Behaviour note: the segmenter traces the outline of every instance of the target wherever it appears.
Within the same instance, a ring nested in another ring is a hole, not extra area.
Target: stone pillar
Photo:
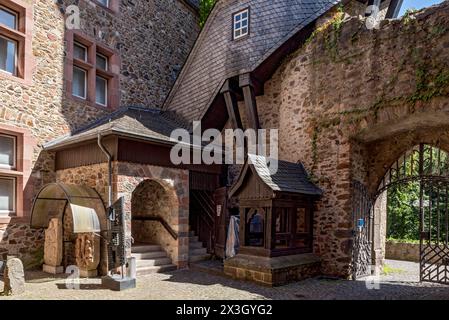
[[[45,231],[44,256],[44,260],[43,271],[47,273],[54,274],[58,274],[63,273],[63,266],[61,266],[62,261],[63,257],[63,244],[62,225],[62,221],[58,218],[51,219],[48,227]]]
[[[6,267],[4,273],[4,291],[0,293],[0,295],[17,295],[22,294],[25,290],[25,283],[24,270],[22,262],[19,258],[9,257],[6,263]]]
[[[375,275],[380,274],[385,261],[386,230],[387,222],[387,191],[384,191],[377,199],[374,206],[374,231],[373,248],[375,271]]]

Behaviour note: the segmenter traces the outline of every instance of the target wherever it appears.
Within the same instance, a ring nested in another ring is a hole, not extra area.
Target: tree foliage
[[[207,19],[217,0],[200,0],[200,26],[203,27]]]
[[[425,216],[424,223],[424,230],[431,232],[431,240],[434,241],[446,237],[447,227],[446,213],[448,209],[449,193],[449,188],[447,183],[443,181],[424,180],[421,182],[419,178],[419,167],[418,156],[406,158],[405,165],[399,170],[406,170],[407,176],[416,177],[408,182],[394,185],[388,189],[387,212],[387,238],[402,240],[419,240],[420,236],[420,207],[422,204],[422,209]],[[448,176],[449,170],[449,158],[447,153],[434,147],[426,146],[424,150],[422,169],[424,175],[436,177],[441,176]],[[422,201],[420,201],[421,187],[422,189]],[[414,165],[410,165],[413,160]]]
[[[419,200],[419,182],[409,182],[409,183],[392,187],[388,191],[387,211],[388,215],[387,222],[387,237],[390,238],[406,240],[419,240],[419,207],[416,205]]]

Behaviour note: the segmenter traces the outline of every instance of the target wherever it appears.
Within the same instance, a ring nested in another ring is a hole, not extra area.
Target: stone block
[[[106,276],[102,278],[102,286],[114,291],[122,291],[124,290],[136,288],[136,279],[134,278],[125,277],[123,278],[119,275],[114,275],[112,276]]]
[[[263,257],[239,254],[234,257],[224,261],[224,273],[229,276],[242,280],[246,280],[267,286],[277,286],[286,284],[289,282],[296,281],[315,276],[319,274],[321,261],[318,257],[312,254],[303,254],[279,257]]]
[[[6,267],[4,273],[4,288],[3,295],[18,295],[22,294],[25,290],[25,283],[24,270],[23,265],[21,260],[17,258],[8,258],[6,263]]]
[[[44,264],[42,268],[43,272],[51,274],[60,274],[64,273],[64,269],[63,266],[52,266]]]
[[[98,272],[97,269],[93,270],[80,269],[80,277],[83,278],[93,278],[98,276]]]

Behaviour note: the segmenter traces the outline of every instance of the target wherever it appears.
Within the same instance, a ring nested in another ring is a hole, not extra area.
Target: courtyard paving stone
[[[102,288],[100,279],[84,279],[80,281],[80,290],[66,289],[64,276],[50,277],[46,274],[35,271],[26,273],[26,292],[20,296],[8,297],[0,297],[0,300],[34,299],[85,300],[102,300],[121,299],[144,300],[150,299],[167,300],[176,299],[182,300],[205,299],[228,300],[257,300],[270,299],[303,300],[321,299],[328,300],[344,300],[377,299],[383,300],[398,299],[438,299],[449,300],[449,286],[429,283],[420,283],[418,275],[418,264],[408,262],[386,261],[392,272],[380,277],[379,290],[367,288],[365,281],[350,281],[325,278],[316,278],[290,284],[286,286],[273,288],[262,287],[253,283],[237,281],[224,277],[192,270],[184,270],[161,274],[156,274],[140,277],[137,282],[137,288],[121,292],[115,292]],[[0,292],[4,286],[0,280]]]

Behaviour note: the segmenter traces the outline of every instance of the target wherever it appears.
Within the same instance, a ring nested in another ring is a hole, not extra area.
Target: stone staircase
[[[211,255],[207,253],[207,249],[203,246],[203,243],[199,241],[198,236],[196,236],[194,231],[190,231],[189,234],[189,262],[192,263],[196,262],[210,259]]]
[[[168,257],[166,252],[162,249],[160,245],[144,244],[137,244],[132,246],[131,253],[132,251],[132,256],[136,258],[136,268],[137,276],[163,272],[172,271],[177,269],[176,265],[174,265],[169,257]]]

